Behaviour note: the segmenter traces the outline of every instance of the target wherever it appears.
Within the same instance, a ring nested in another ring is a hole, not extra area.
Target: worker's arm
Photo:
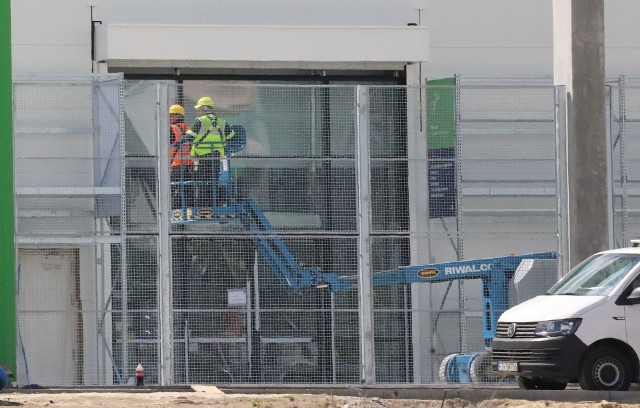
[[[191,132],[192,133],[195,135],[199,134],[202,126],[202,120],[199,116],[194,122],[189,131],[185,132],[187,133]]]
[[[175,146],[178,148],[185,144],[192,144],[199,136],[200,131],[202,126],[201,118],[196,118],[196,119],[190,129],[186,131],[180,139],[180,140],[175,143]]]

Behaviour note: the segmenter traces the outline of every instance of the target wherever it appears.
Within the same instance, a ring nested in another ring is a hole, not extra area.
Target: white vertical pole
[[[557,228],[558,234],[558,279],[568,272],[570,267],[569,223],[568,205],[569,201],[567,163],[567,129],[566,116],[567,96],[566,85],[555,86],[555,123],[556,145],[556,162],[557,168],[556,172],[557,204],[558,224]]]
[[[408,177],[407,184],[409,201],[410,241],[411,265],[431,264],[431,255],[429,239],[429,213],[428,168],[427,160],[428,156],[427,137],[427,105],[426,78],[423,72],[421,63],[407,65],[407,143]],[[433,382],[432,372],[432,328],[430,312],[431,308],[431,285],[419,285],[411,285],[411,309],[412,317],[411,322],[413,362],[413,378],[415,383]]]
[[[621,240],[618,247],[622,246],[629,245],[628,237],[629,215],[629,194],[628,187],[627,158],[626,111],[626,80],[624,75],[621,75],[618,81],[618,114],[619,118],[618,127],[618,141],[620,156],[620,180],[621,194],[620,198],[621,214]],[[608,178],[610,185],[609,189],[610,193],[610,243],[615,244],[613,237],[613,199],[614,195],[613,186],[613,172],[612,168],[613,158],[612,143],[610,139],[607,144],[610,150],[608,153],[609,163],[608,170],[609,174]],[[613,107],[608,103],[609,109]],[[611,139],[611,131],[608,134]]]
[[[172,318],[172,274],[170,254],[170,186],[169,163],[169,117],[168,87],[167,83],[160,83],[158,87],[157,109],[158,163],[158,228],[159,232],[158,239],[158,263],[159,267],[158,280],[159,289],[158,293],[159,299],[158,303],[159,311],[160,336],[159,353],[160,363],[159,378],[160,386],[173,385],[173,341]]]
[[[366,385],[375,384],[375,361],[373,295],[373,291],[371,271],[370,208],[371,201],[370,190],[370,159],[369,136],[369,87],[358,85],[356,89],[357,112],[356,127],[357,146],[356,151],[356,175],[358,203],[358,260],[359,296],[360,348],[361,380]]]
[[[122,329],[120,334],[122,343],[122,369],[125,374],[136,368],[131,366],[129,359],[128,302],[128,270],[127,231],[127,191],[126,186],[127,166],[125,144],[126,139],[125,134],[124,107],[124,96],[123,75],[120,73],[119,97],[119,101],[118,105],[119,109],[120,137],[120,187],[121,191],[120,202],[121,206],[120,219],[120,246],[121,256],[120,275],[121,291],[122,295],[121,308],[122,317],[121,318]]]

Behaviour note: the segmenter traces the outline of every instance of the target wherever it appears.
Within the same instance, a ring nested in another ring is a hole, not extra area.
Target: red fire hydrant
[[[136,380],[136,385],[139,386],[143,386],[144,384],[144,369],[140,362],[138,362],[135,372]]]

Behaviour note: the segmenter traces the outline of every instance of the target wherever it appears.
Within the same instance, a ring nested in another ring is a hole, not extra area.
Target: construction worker
[[[171,191],[172,209],[184,208],[193,206],[194,202],[194,184],[184,183],[186,181],[192,181],[194,177],[194,161],[190,158],[191,152],[191,146],[187,139],[186,134],[189,128],[184,122],[185,110],[181,105],[175,104],[169,107],[171,139],[170,155],[173,159],[170,164],[171,166]]]
[[[234,137],[235,133],[223,119],[217,117],[212,109],[215,105],[211,97],[206,96],[199,99],[194,107],[198,115],[191,129],[186,133],[191,141],[191,155],[196,161],[195,178],[198,182],[196,186],[196,207],[212,207],[223,202],[222,194],[216,194],[217,203],[213,203],[213,188],[217,188],[220,171],[220,159],[225,156],[225,149],[224,142]]]

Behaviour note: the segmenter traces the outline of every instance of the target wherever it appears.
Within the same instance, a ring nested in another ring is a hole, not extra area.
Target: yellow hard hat
[[[179,114],[183,116],[185,116],[185,110],[181,105],[175,104],[171,106],[170,105],[169,112],[171,114]]]
[[[214,107],[214,103],[211,97],[205,96],[206,97],[201,97],[197,102],[197,104],[193,107],[196,109],[200,109],[200,108],[205,106],[208,107]]]

